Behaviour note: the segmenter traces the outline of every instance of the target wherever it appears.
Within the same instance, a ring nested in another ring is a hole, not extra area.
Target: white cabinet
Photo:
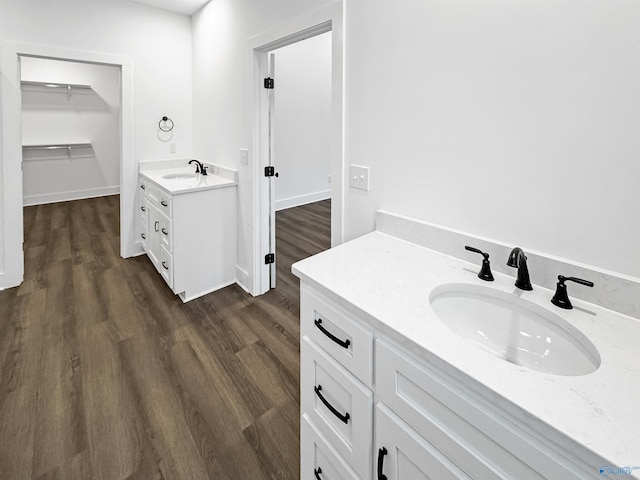
[[[471,479],[432,444],[423,437],[418,434],[406,423],[383,404],[379,403],[376,408],[376,441],[374,450],[376,454],[376,478],[391,480],[428,480]],[[477,476],[483,479],[491,477]]]
[[[573,479],[598,478],[598,474],[579,453],[584,449],[567,438],[548,438],[524,424],[520,419],[495,406],[490,394],[483,396],[460,380],[464,375],[452,376],[424,357],[416,357],[377,330],[370,321],[358,320],[358,308],[351,311],[346,301],[333,302],[303,281],[301,287],[301,421],[304,433],[301,437],[301,478],[309,478],[310,465],[319,466],[317,445],[321,444],[338,458],[338,463],[347,465],[361,479],[393,480],[448,479]],[[527,417],[525,411],[519,417]]]
[[[140,191],[140,234],[141,244],[153,264],[175,294],[178,294],[183,301],[188,301],[231,284],[235,282],[236,230],[235,226],[236,212],[236,190],[235,186],[203,190],[173,195],[141,175],[139,179]]]

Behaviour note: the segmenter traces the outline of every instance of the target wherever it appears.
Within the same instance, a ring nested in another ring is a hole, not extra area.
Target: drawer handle
[[[141,209],[144,213],[146,210],[147,209],[143,206],[141,206]]]
[[[168,205],[169,204],[165,201],[163,200],[160,202],[162,206],[167,207]]]
[[[163,261],[161,263],[163,267],[167,270],[169,270],[169,268],[166,263],[167,262]]]
[[[141,183],[140,188],[144,190],[146,189],[146,186],[143,184],[142,185]]]
[[[321,468],[319,467],[316,469],[314,469],[314,474],[316,479],[318,480],[322,480],[320,476],[320,475],[322,472]]]
[[[143,233],[141,233],[141,235],[142,239],[146,239],[146,235]]]
[[[161,229],[161,230],[164,235],[168,236],[168,231],[164,228]]]
[[[377,479],[380,480],[387,480],[387,476],[383,474],[384,460],[384,456],[388,453],[386,448],[382,446],[381,450],[380,448],[378,453],[377,468]]]
[[[159,230],[159,221],[155,221],[154,226],[155,233],[156,232],[160,231]]]
[[[342,340],[335,336],[321,325],[323,320],[319,318],[314,321],[315,326],[325,335],[333,341],[342,347],[347,349],[351,343],[349,339],[345,340]]]
[[[350,413],[346,413],[343,415],[330,404],[324,397],[320,392],[322,388],[320,384],[319,386],[314,386],[314,390],[316,394],[325,406],[340,420],[344,423],[347,424],[350,417]]]

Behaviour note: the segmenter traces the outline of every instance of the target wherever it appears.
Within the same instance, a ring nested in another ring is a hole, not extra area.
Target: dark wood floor
[[[278,288],[254,299],[235,285],[185,304],[172,294],[145,256],[129,259],[119,258],[119,198],[114,196],[25,208],[25,281],[20,287],[0,292],[0,477],[4,480],[42,479],[85,480],[151,479],[282,480],[299,478],[299,281],[289,273],[291,262],[329,248],[329,200],[277,213]]]

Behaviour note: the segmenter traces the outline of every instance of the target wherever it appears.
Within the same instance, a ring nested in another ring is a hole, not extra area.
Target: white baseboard
[[[332,198],[331,197],[331,190],[325,190],[327,191],[322,191],[284,199],[276,200],[275,205],[275,210],[277,211],[304,205],[315,202]]]
[[[120,194],[120,186],[113,186],[111,187],[104,187],[72,191],[38,195],[25,196],[23,200],[23,205],[28,206],[53,203],[90,198]]]
[[[236,273],[236,283],[244,290],[248,293],[251,293],[249,289],[245,286],[249,283],[249,275],[247,271],[240,267],[241,266],[236,265],[235,267]]]

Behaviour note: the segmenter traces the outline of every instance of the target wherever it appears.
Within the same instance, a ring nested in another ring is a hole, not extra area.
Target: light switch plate
[[[241,159],[241,164],[247,165],[248,163],[248,149],[244,148],[242,148],[240,149]]]
[[[365,166],[355,165],[352,164],[350,167],[350,186],[353,188],[362,190],[369,191],[369,167]]]

